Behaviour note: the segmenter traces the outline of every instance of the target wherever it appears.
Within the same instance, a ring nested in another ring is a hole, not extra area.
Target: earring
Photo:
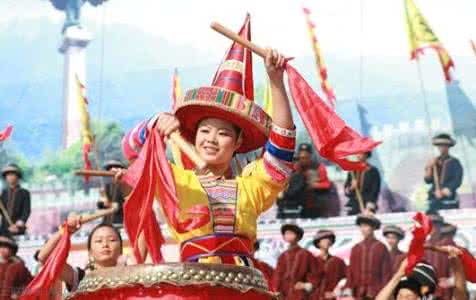
[[[90,256],[88,258],[88,263],[86,267],[87,270],[91,270],[91,271],[95,270],[95,261],[94,257]]]

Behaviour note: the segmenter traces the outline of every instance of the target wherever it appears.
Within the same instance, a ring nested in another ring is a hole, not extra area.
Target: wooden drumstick
[[[83,224],[93,221],[102,217],[104,217],[112,214],[116,212],[119,208],[119,204],[117,203],[113,203],[111,208],[98,210],[92,214],[85,214],[80,216],[80,223]]]
[[[111,177],[115,176],[116,173],[112,171],[96,170],[88,170],[83,169],[75,171],[75,175],[80,176],[87,176],[106,177]]]
[[[266,57],[266,50],[263,48],[242,37],[236,33],[217,22],[212,22],[211,27],[214,30],[228,38],[251,50],[254,53],[264,58]]]
[[[198,170],[204,170],[207,166],[206,162],[200,157],[193,146],[184,139],[178,131],[174,131],[176,132],[171,133],[169,137],[180,149],[181,151],[185,153],[188,157],[195,165]]]

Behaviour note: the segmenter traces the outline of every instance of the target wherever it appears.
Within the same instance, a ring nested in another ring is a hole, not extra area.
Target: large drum
[[[276,299],[275,295],[270,292],[268,285],[261,272],[252,268],[220,264],[174,263],[173,264],[145,265],[107,268],[88,273],[80,283],[77,291],[67,296],[68,300],[122,299],[137,300],[141,299],[162,300],[182,300],[222,299],[229,300],[241,299],[252,300],[267,300]]]

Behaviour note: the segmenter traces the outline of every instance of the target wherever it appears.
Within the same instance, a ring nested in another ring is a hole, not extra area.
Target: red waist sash
[[[251,258],[252,256],[252,243],[250,239],[238,235],[230,234],[215,234],[194,238],[186,241],[181,244],[181,261],[185,262],[194,262],[201,258],[216,256],[220,257],[235,256],[243,256]]]

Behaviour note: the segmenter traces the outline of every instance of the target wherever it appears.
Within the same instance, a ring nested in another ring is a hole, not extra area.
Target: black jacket
[[[31,207],[30,192],[18,185],[14,191],[9,188],[5,188],[2,190],[1,199],[4,206],[7,210],[13,222],[21,220],[26,224],[31,212]]]
[[[369,168],[361,172],[356,172],[356,178],[358,181],[358,186],[361,193],[364,206],[368,203],[372,203],[376,205],[378,200],[379,195],[381,186],[381,179],[380,174],[377,168],[369,164]],[[359,208],[357,197],[354,191],[348,191],[348,189],[351,185],[352,181],[352,174],[349,172],[345,184],[345,193],[349,200],[347,206],[357,209]]]
[[[439,157],[438,160],[437,171],[441,189],[448,188],[451,192],[451,197],[446,197],[442,200],[447,202],[458,201],[457,193],[457,189],[461,186],[463,179],[463,170],[462,166],[460,162],[457,158],[450,156],[445,157]],[[429,198],[434,199],[435,184],[434,183],[433,176],[429,177],[424,177],[426,184],[433,184],[429,192]]]
[[[15,223],[20,220],[26,224],[30,215],[31,211],[31,207],[30,192],[19,185],[13,190],[8,187],[4,188],[0,196],[2,203],[4,207],[7,211],[13,223]],[[2,217],[5,218],[5,216]]]
[[[106,218],[105,222],[109,223],[118,224],[122,224],[123,222],[123,205],[125,201],[125,197],[121,188],[120,184],[108,183],[106,184],[105,185],[105,190],[107,198],[112,202],[116,202],[119,206],[117,211],[112,216],[112,220]]]

